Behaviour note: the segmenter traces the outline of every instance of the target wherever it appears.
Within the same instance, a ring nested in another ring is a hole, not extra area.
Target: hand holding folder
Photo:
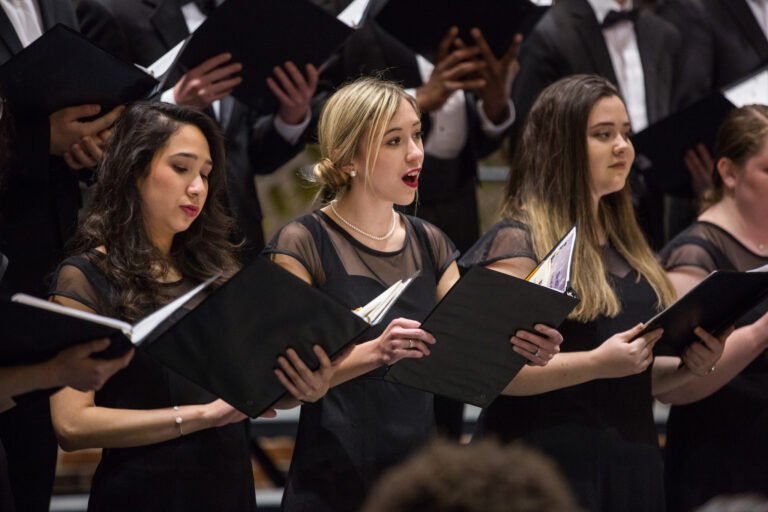
[[[666,309],[647,321],[643,334],[660,327],[664,328],[664,334],[655,347],[656,355],[681,355],[688,345],[698,340],[698,336],[693,332],[697,326],[718,337],[731,326],[741,324],[740,319],[768,297],[768,266],[746,272],[726,271],[715,271]]]
[[[400,383],[482,407],[488,406],[502,391],[528,360],[512,350],[509,337],[520,329],[532,331],[535,324],[543,324],[554,327],[558,326],[580,301],[570,293],[569,278],[576,233],[574,227],[553,249],[531,275],[532,282],[480,267],[472,267],[443,298],[422,323],[421,328],[435,336],[437,343],[430,347],[431,356],[421,359],[404,359],[390,367],[385,378],[390,381]]]
[[[83,105],[101,105],[100,113],[104,114],[116,106],[145,98],[152,93],[158,81],[137,67],[126,63],[106,52],[75,31],[63,25],[59,24],[46,31],[43,35],[0,67],[0,82],[3,86],[3,92],[10,106],[18,115],[39,114],[48,115],[64,108]]]
[[[193,33],[179,50],[174,64],[169,71],[170,78],[163,80],[167,84],[174,83],[184,73],[213,57],[224,53],[231,54],[233,62],[242,63],[242,83],[233,89],[232,95],[247,105],[261,112],[275,111],[277,101],[267,81],[277,66],[284,66],[289,60],[302,70],[308,63],[318,69],[346,39],[353,32],[350,28],[307,0],[228,0],[213,11],[203,24]]]
[[[4,364],[17,364],[23,358],[39,357],[43,351],[48,357],[62,348],[86,340],[109,336],[114,340],[110,351],[123,352],[135,344],[157,361],[204,388],[251,417],[259,416],[287,392],[274,372],[277,358],[291,347],[312,371],[321,365],[312,347],[319,345],[331,358],[365,334],[371,323],[267,259],[257,258],[220,287],[211,293],[193,310],[185,310],[182,306],[209,286],[216,276],[134,325],[68,308],[34,298],[16,297],[25,304],[0,302],[0,314],[14,321],[0,323],[0,361]],[[377,304],[362,309],[371,312],[370,322],[378,322],[408,285],[398,282],[373,301]]]

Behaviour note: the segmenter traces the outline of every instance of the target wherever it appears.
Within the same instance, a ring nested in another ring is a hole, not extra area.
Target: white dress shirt
[[[42,35],[43,31],[42,27],[43,25],[39,7],[36,0],[0,0],[0,5],[3,9],[8,17],[23,47],[26,47]]]
[[[627,108],[633,131],[637,132],[645,128],[648,124],[644,75],[634,25],[629,21],[622,21],[611,27],[602,30],[604,36],[618,84]],[[622,7],[616,0],[588,0],[595,13],[598,23],[602,23],[609,11],[614,10],[627,10],[632,8],[632,1],[628,0]]]
[[[753,13],[755,18],[768,40],[768,0],[747,0],[746,2]]]

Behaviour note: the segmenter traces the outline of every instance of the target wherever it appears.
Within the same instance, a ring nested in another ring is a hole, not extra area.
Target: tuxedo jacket
[[[77,222],[77,212],[81,204],[78,175],[67,167],[61,158],[49,156],[50,130],[48,116],[34,116],[26,112],[15,110],[13,104],[8,104],[7,111],[10,133],[10,158],[0,188],[0,252],[7,254],[10,264],[2,286],[9,291],[22,291],[39,295],[45,294],[47,289],[44,279],[63,257],[63,246],[73,233]],[[38,0],[44,31],[60,23],[77,30],[77,22],[71,2],[58,0]],[[4,10],[0,8],[0,65],[24,49]]]
[[[289,144],[274,129],[272,113],[257,112],[234,99],[222,102],[219,123],[225,138],[229,208],[235,218],[239,232],[247,238],[246,257],[254,256],[263,246],[262,215],[253,175],[273,172],[303,149],[302,141],[294,145]],[[76,10],[82,33],[111,53],[128,62],[148,66],[189,35],[179,0],[80,0]],[[311,130],[306,129],[301,140],[305,140]]]
[[[426,154],[420,179],[418,200],[420,206],[415,213],[442,228],[459,248],[467,249],[478,238],[477,207],[475,197],[478,164],[478,160],[496,151],[500,146],[503,137],[489,138],[481,128],[475,97],[469,92],[466,96],[467,128],[467,138],[459,154],[455,158],[443,159]],[[414,52],[371,20],[385,4],[385,0],[371,0],[364,24],[350,38],[341,50],[338,60],[325,73],[326,79],[335,85],[362,75],[376,75],[395,81],[407,88],[416,88],[423,83]],[[332,2],[318,2],[336,15],[351,2],[347,0],[336,0]],[[431,129],[430,116],[426,114],[421,117],[426,140]],[[455,212],[455,216],[448,213],[449,210]]]
[[[600,75],[618,86],[616,77],[602,30],[592,9],[587,0],[560,0],[545,14],[521,47],[519,56],[520,70],[513,87],[513,99],[518,114],[516,126],[526,117],[539,93],[550,84],[569,75],[583,73]],[[648,120],[651,124],[675,110],[675,72],[680,46],[680,37],[673,25],[650,12],[641,10],[635,25],[638,48],[643,69]]]
[[[768,63],[768,40],[747,4],[747,0],[667,0],[658,8],[658,13],[677,27],[682,36],[682,56],[681,63],[683,88],[679,102],[689,104],[715,90],[735,82]]]

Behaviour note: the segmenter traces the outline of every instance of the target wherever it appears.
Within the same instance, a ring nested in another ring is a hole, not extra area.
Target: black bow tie
[[[602,24],[603,29],[609,28],[622,21],[628,21],[635,23],[637,19],[638,13],[638,9],[627,10],[617,11],[613,10],[609,11],[604,20]]]

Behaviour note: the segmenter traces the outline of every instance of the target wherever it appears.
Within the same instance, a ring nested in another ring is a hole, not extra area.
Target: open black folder
[[[193,33],[178,56],[177,65],[182,71],[186,71],[221,53],[228,52],[232,54],[232,61],[244,65],[240,74],[243,80],[234,90],[232,95],[244,103],[263,112],[272,110],[278,102],[266,84],[266,78],[273,74],[273,68],[292,60],[303,73],[305,64],[311,63],[319,68],[346,39],[353,32],[351,28],[307,0],[228,0],[213,11],[203,24]]]
[[[535,5],[529,0],[390,0],[375,17],[376,22],[384,29],[401,41],[413,51],[433,61],[438,45],[451,27],[456,25],[459,29],[459,35],[466,44],[473,45],[475,40],[470,34],[470,29],[475,27],[480,29],[494,54],[499,58],[507,51],[516,33],[522,33],[525,37],[532,30],[547,8]],[[414,20],[418,20],[418,26],[414,26]]]
[[[80,34],[66,26],[58,24],[47,31],[40,37],[0,67],[0,82],[5,96],[15,113],[35,113],[47,115],[65,107],[87,104],[100,104],[104,113],[115,106],[147,97],[158,83],[154,78],[137,67],[122,61],[99,47]]]
[[[579,302],[569,289],[570,274],[575,235],[575,227],[557,245],[526,280],[478,266],[470,268],[427,316],[420,327],[435,336],[437,343],[430,346],[431,355],[418,359],[403,359],[389,368],[385,379],[486,408],[502,391],[526,363],[526,359],[512,350],[510,338],[518,329],[531,330],[538,323],[558,327]]]
[[[389,308],[411,281],[397,283],[359,311],[353,312],[320,291],[310,286],[267,259],[258,258],[220,287],[211,293],[194,309],[179,307],[206,288],[207,282],[178,300],[180,304],[169,305],[169,310],[156,312],[158,322],[154,326],[102,325],[81,318],[75,318],[24,304],[1,302],[3,308],[16,307],[16,311],[0,310],[4,320],[0,325],[0,365],[29,362],[30,354],[40,357],[42,352],[50,356],[65,346],[99,337],[109,336],[121,354],[131,346],[130,339],[154,359],[251,416],[257,416],[277,401],[286,392],[272,371],[277,367],[276,358],[290,347],[294,348],[305,362],[313,369],[320,365],[311,347],[317,343],[332,357],[386,315]],[[33,347],[32,343],[42,343],[44,350]],[[7,313],[27,316],[10,317],[5,321]]]
[[[648,181],[661,191],[677,195],[692,195],[691,178],[684,161],[686,153],[700,143],[706,146],[713,153],[716,136],[721,124],[733,108],[755,103],[768,105],[768,67],[764,67],[699,100],[647,127],[632,138],[637,154],[636,162]]]
[[[768,297],[768,268],[763,268],[748,272],[724,271],[715,271],[666,309],[647,322],[643,333],[662,327],[665,333],[655,346],[655,355],[681,355],[685,348],[698,339],[692,330],[698,326],[717,337]]]

